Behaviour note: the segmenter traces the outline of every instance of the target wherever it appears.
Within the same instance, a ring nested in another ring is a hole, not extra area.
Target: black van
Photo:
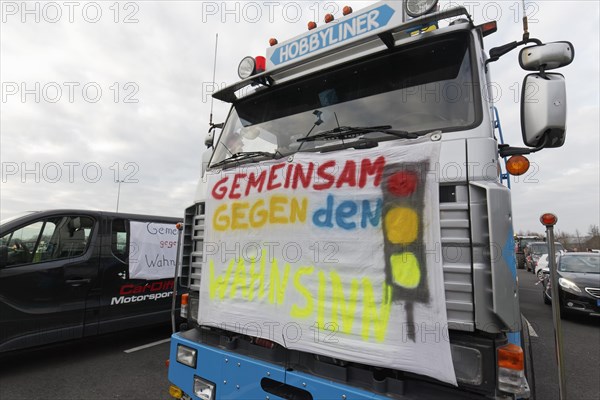
[[[53,210],[32,213],[3,222],[0,226],[0,352],[14,350],[140,326],[170,321],[177,245],[179,236],[176,226],[177,218],[78,210]]]

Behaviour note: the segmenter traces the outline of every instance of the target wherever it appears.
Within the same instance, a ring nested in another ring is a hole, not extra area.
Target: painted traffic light
[[[382,212],[383,222],[384,250],[386,269],[386,281],[393,289],[393,301],[404,301],[407,317],[408,337],[414,340],[414,320],[413,311],[415,302],[429,303],[429,291],[427,281],[427,269],[425,263],[423,236],[423,212],[425,205],[425,176],[422,171],[427,171],[427,163],[403,163],[387,165],[384,170],[382,187],[383,197],[383,208]]]

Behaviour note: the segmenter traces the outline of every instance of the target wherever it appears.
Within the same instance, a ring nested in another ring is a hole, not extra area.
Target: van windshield
[[[340,127],[362,127],[387,126],[391,129],[416,133],[437,130],[445,131],[463,129],[476,123],[480,96],[471,66],[470,37],[465,31],[406,47],[375,57],[360,59],[329,70],[261,91],[235,103],[216,147],[211,164],[217,163],[239,152],[267,152],[279,156],[338,144],[340,140],[324,139],[302,144],[298,140]],[[390,136],[378,134],[379,140]]]

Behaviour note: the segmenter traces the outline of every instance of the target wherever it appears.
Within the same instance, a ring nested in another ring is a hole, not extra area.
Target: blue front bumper
[[[274,394],[273,387],[279,383],[280,388],[297,389],[298,393],[309,392],[313,399],[364,399],[389,400],[389,398],[296,371],[286,371],[285,367],[274,364],[268,363],[189,340],[177,333],[172,335],[170,352],[171,356],[168,375],[170,382],[178,387],[193,399],[199,399],[193,393],[194,375],[216,384],[216,390],[214,400],[229,399],[261,400],[270,399],[285,399]],[[197,351],[197,364],[195,369],[176,361],[177,345],[183,345]]]

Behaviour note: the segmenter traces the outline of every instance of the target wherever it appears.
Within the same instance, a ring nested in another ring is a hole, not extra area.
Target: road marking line
[[[538,335],[531,324],[530,323],[527,319],[526,320],[528,327],[529,333],[531,337],[538,337]]]
[[[170,338],[169,338],[154,342],[144,345],[132,348],[124,351],[126,353],[130,353],[148,348],[165,343],[170,341]]]

